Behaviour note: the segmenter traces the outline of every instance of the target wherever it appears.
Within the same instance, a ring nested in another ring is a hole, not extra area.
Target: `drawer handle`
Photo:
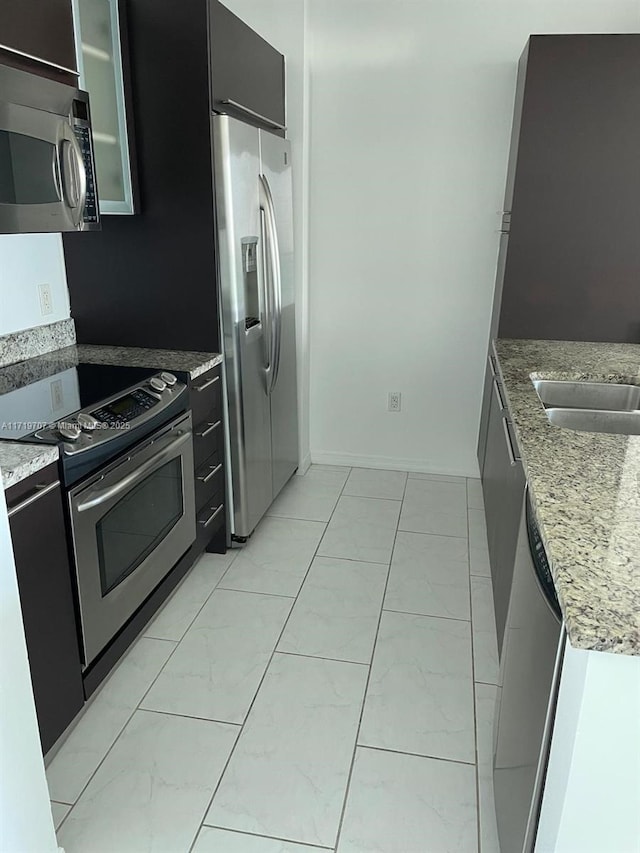
[[[10,518],[32,504],[40,498],[54,490],[60,485],[58,480],[47,485],[36,485],[35,491],[22,501],[14,506],[8,509],[8,517]]]
[[[206,381],[199,385],[195,385],[195,389],[197,392],[201,392],[205,390],[210,387],[220,379],[220,375],[216,375],[216,376]]]
[[[207,475],[203,476],[198,476],[197,478],[201,483],[206,483],[212,479],[222,467],[222,463],[220,463],[216,466],[209,466],[211,470]]]
[[[520,457],[515,455],[513,443],[509,427],[509,421],[503,418],[503,425],[508,453],[511,466],[515,466],[520,461]]]
[[[501,393],[500,385],[497,379],[494,374],[493,383],[494,389],[501,411],[506,411],[506,406]]]
[[[196,433],[196,436],[200,438],[206,437],[208,435],[221,425],[221,420],[216,421],[218,422],[213,423],[209,422],[206,428],[201,431]]]
[[[198,522],[205,528],[209,526],[224,508],[224,504],[220,504],[210,517],[205,521]]]

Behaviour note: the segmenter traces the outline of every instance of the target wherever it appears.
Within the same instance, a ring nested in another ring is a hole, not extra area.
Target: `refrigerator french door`
[[[224,115],[214,115],[213,121],[215,190],[218,234],[219,292],[225,371],[233,516],[231,526],[235,538],[242,540],[250,535],[278,493],[297,468],[298,448],[297,396],[295,337],[294,266],[290,148],[289,141]]]

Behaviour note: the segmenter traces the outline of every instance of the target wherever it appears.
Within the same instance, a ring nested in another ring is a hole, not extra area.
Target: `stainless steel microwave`
[[[5,66],[0,66],[0,233],[30,233],[92,230],[100,228],[97,189],[88,95],[77,88]]]

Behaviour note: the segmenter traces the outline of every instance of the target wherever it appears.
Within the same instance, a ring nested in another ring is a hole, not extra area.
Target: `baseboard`
[[[308,452],[305,457],[300,461],[298,468],[297,475],[304,475],[310,467],[311,463],[311,456]]]
[[[478,470],[445,468],[435,463],[431,463],[427,460],[396,457],[374,456],[367,456],[352,454],[325,452],[311,452],[311,461],[315,464],[406,471],[413,473],[418,473],[446,475],[474,478],[478,478]]]

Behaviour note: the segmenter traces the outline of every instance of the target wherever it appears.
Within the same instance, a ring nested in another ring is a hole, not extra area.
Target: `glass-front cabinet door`
[[[123,65],[128,60],[123,54],[122,29],[125,25],[123,0],[73,0],[77,58],[81,88],[89,91],[100,211],[101,214],[131,214],[135,212],[134,184],[132,180],[132,151],[131,138],[132,128],[128,127]]]

